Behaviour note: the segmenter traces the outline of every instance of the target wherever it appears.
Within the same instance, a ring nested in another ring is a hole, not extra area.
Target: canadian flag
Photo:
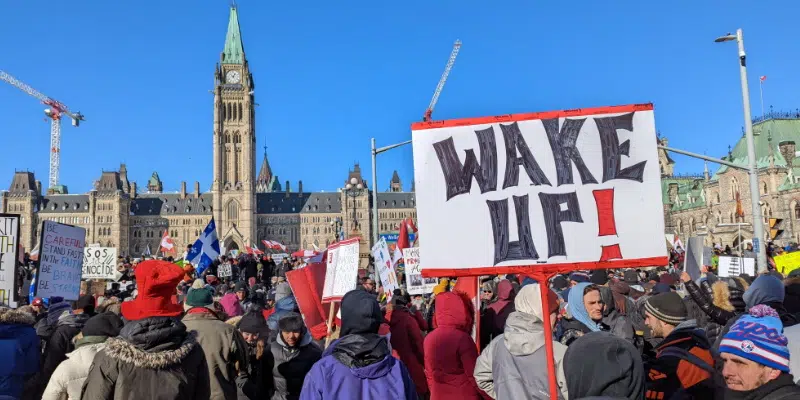
[[[397,243],[397,247],[401,250],[412,247],[409,241],[409,233],[418,234],[418,230],[411,218],[405,218],[401,223],[399,230],[399,235]],[[415,239],[416,242],[416,236]]]
[[[175,245],[174,241],[170,237],[167,230],[165,230],[160,245],[160,252],[164,254],[175,254],[176,252]]]
[[[257,245],[254,243],[252,247],[253,254],[258,255],[263,255],[264,253],[263,251],[259,250]]]
[[[245,246],[245,252],[248,254],[252,254],[250,255],[254,254],[252,248],[246,245]]]
[[[287,250],[286,246],[278,242],[274,241],[266,240],[262,240],[262,243],[264,243],[265,247],[271,249],[285,251]]]

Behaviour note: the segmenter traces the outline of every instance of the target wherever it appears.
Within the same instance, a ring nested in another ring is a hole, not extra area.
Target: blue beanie
[[[783,326],[778,314],[775,310],[765,305],[758,305],[751,308],[749,313],[739,318],[724,337],[720,344],[720,352],[733,354],[765,366],[788,373],[790,356],[787,339],[783,332]]]
[[[590,279],[589,275],[581,272],[574,272],[569,275],[569,279],[576,282],[581,283],[588,282],[591,280]]]

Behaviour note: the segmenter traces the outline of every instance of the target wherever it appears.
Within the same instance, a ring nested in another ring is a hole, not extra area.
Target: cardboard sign
[[[516,266],[549,266],[565,264],[564,270],[667,265],[656,136],[652,104],[636,105],[585,109],[413,124],[412,129],[415,180],[419,229],[427,236],[420,244],[420,266],[426,276],[457,276],[514,272]],[[465,251],[453,251],[453,243],[457,243]]]
[[[217,273],[218,277],[222,278],[231,277],[232,275],[232,267],[231,265],[227,263],[223,263],[218,266]]]
[[[388,299],[391,300],[394,289],[398,288],[396,273],[393,266],[387,243],[382,237],[372,248],[372,253],[374,260],[375,269],[377,272]]]
[[[432,292],[437,283],[437,279],[430,277],[423,277],[419,262],[419,248],[417,247],[403,249],[403,257],[405,265],[407,288],[408,293],[414,295],[420,295]]]
[[[0,214],[0,305],[12,308],[16,308],[19,297],[16,287],[17,276],[16,271],[17,262],[19,257],[20,216],[12,214]]]
[[[271,254],[271,257],[274,262],[278,265],[280,265],[282,263],[283,259],[287,258],[289,255],[286,253],[277,253],[275,254]]]
[[[84,250],[84,255],[82,271],[82,279],[115,279],[118,275],[116,268],[117,256],[117,249],[109,247],[86,247]]]
[[[773,260],[776,266],[776,270],[785,276],[786,276],[794,270],[800,268],[800,251],[794,251],[796,252],[787,253],[774,257]]]
[[[718,276],[723,277],[737,277],[744,273],[755,277],[755,259],[751,258],[720,256],[719,259],[718,272]]]
[[[36,287],[36,296],[44,298],[48,297],[59,296],[67,300],[77,300],[79,296],[85,243],[85,229],[46,220],[42,224],[41,246]]]
[[[356,237],[350,239],[338,242],[328,247],[328,253],[327,266],[323,291],[322,302],[340,301],[343,296],[348,292],[355,289],[357,285],[359,258],[359,242],[360,238]]]
[[[701,237],[690,237],[687,241],[687,247],[684,256],[684,261],[683,270],[687,272],[693,281],[695,281],[701,277],[701,266],[706,265],[710,265],[711,259],[705,260],[705,256],[703,244],[705,240]]]

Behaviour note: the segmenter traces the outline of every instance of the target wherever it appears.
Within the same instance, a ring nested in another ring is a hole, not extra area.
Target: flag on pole
[[[194,264],[198,275],[202,274],[205,270],[220,254],[220,243],[218,239],[214,220],[213,217],[207,226],[192,246],[191,250],[187,253],[186,260]]]
[[[245,245],[245,253],[250,254],[250,255],[254,254],[253,249],[247,245]]]
[[[761,75],[759,79],[761,83],[765,82],[767,78],[767,76],[765,75],[762,76]]]
[[[286,246],[276,241],[264,240],[262,240],[262,242],[265,246],[267,248],[275,250],[280,250],[285,252],[287,250]]]
[[[170,237],[167,230],[165,230],[160,245],[159,251],[163,254],[170,254],[175,255],[176,251],[174,241]]]
[[[256,244],[254,243],[252,247],[253,254],[258,255],[263,255],[264,253],[264,252],[260,250]]]
[[[743,209],[739,192],[737,191],[735,196],[736,202],[736,206],[735,213],[736,217],[742,218],[742,220],[745,216]]]

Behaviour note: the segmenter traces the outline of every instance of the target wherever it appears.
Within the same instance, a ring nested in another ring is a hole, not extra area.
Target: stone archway
[[[225,252],[226,254],[230,252],[232,250],[239,250],[243,248],[243,247],[239,241],[235,238],[231,236],[229,236],[229,237],[225,239],[223,243],[224,243]]]

